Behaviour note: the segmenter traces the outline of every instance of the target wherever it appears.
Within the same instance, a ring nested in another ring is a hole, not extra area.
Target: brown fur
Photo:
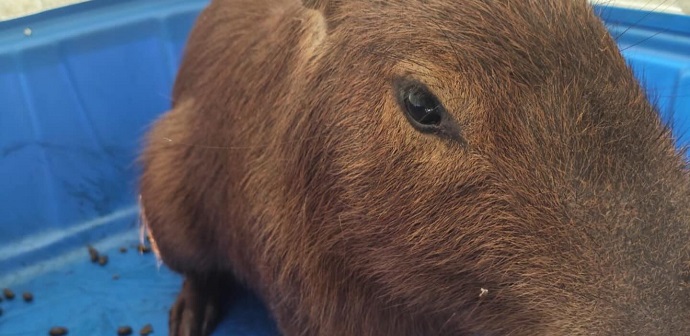
[[[171,317],[175,336],[183,312],[203,300],[213,281],[222,289],[227,274],[254,289],[265,300],[283,335],[613,335],[690,335],[690,185],[683,155],[675,150],[671,136],[646,98],[610,36],[584,0],[503,1],[306,1],[316,9],[307,9],[297,0],[215,0],[200,16],[190,38],[174,92],[174,108],[154,125],[143,155],[142,202],[152,235],[167,266],[187,276],[187,284]],[[394,81],[404,75],[427,84],[460,126],[458,139],[420,133],[409,124],[395,98]]]

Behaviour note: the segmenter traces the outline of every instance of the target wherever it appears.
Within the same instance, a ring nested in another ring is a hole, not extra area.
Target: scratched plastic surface
[[[5,310],[0,319],[0,335],[46,335],[52,326],[63,326],[69,329],[69,335],[116,335],[117,327],[127,325],[132,327],[136,333],[146,324],[152,325],[156,335],[167,335],[167,309],[173,303],[182,280],[164,267],[159,268],[151,254],[140,254],[134,247],[138,242],[137,232],[132,231],[119,237],[117,241],[110,240],[94,246],[108,256],[108,262],[104,267],[91,262],[84,247],[69,254],[70,262],[54,271],[30,279],[26,282],[13,284],[12,288],[17,296],[13,301],[4,300],[0,305]],[[213,335],[241,335],[264,336],[277,335],[274,325],[260,302],[245,290],[230,303],[227,316]],[[25,291],[30,291],[35,297],[30,304],[22,300],[21,295]],[[128,248],[124,254],[118,250],[122,245]]]
[[[139,255],[131,246],[137,243],[136,167],[134,163],[141,137],[154,119],[169,108],[169,94],[188,32],[207,0],[96,0],[8,22],[0,22],[0,288],[10,287],[19,295],[26,290],[36,296],[31,304],[19,299],[0,301],[0,335],[45,335],[53,324],[68,327],[71,335],[115,335],[118,326],[129,325],[137,332],[146,323],[152,324],[156,335],[167,335],[167,313],[181,285],[181,278],[163,266],[158,268],[152,254]],[[658,106],[664,119],[671,121],[680,146],[690,142],[690,17],[599,8],[600,13],[624,50],[624,54]],[[275,326],[263,306],[251,293],[244,291],[230,303],[230,309],[215,335],[277,335]],[[89,262],[86,244],[92,244],[109,256],[108,265],[100,266]],[[122,245],[130,248],[123,255],[118,250]]]

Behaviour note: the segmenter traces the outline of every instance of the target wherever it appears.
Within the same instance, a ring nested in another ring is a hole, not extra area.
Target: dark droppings
[[[117,329],[117,334],[120,336],[124,336],[131,335],[132,333],[132,328],[129,326],[122,326]]]
[[[15,295],[13,291],[7,288],[5,288],[4,290],[3,288],[3,293],[4,297],[8,300],[13,300],[15,297]]]
[[[140,253],[149,253],[151,250],[151,248],[142,244],[139,244],[137,248]]]
[[[2,316],[3,312],[2,308],[0,308],[0,316]]]
[[[146,336],[152,333],[153,333],[153,328],[151,324],[146,324],[140,331],[140,335],[142,336]]]
[[[107,255],[100,255],[98,258],[98,264],[102,266],[106,265],[108,263],[108,259]]]
[[[125,253],[127,252],[127,248],[125,247],[120,247],[119,249],[120,253]]]
[[[90,258],[91,261],[94,262],[94,263],[99,261],[99,254],[97,250],[93,247],[89,245],[88,247],[87,247]]]
[[[28,302],[32,302],[34,297],[33,298],[33,294],[29,292],[24,292],[22,295],[24,301]]]
[[[114,274],[112,277],[113,280],[117,280],[120,279],[120,275],[118,274]]]
[[[49,334],[51,336],[58,336],[67,335],[68,333],[68,329],[64,327],[54,327],[50,329]]]

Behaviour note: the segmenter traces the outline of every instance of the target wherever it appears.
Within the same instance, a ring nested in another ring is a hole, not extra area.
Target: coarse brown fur
[[[171,335],[201,335],[213,329],[221,303],[218,295],[235,280],[250,286],[265,302],[285,335],[690,335],[690,183],[683,153],[676,150],[671,135],[648,100],[605,28],[585,0],[443,1],[438,0],[344,1],[304,1],[311,9],[296,0],[214,0],[201,14],[190,37],[174,91],[174,107],[153,125],[142,158],[141,194],[149,229],[166,264],[187,278],[171,317]],[[422,82],[437,96],[457,126],[457,132],[447,136],[416,131],[396,99],[396,84],[401,77]]]

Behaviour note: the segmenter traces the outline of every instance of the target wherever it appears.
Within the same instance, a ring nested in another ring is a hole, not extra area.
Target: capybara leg
[[[176,301],[170,311],[169,326],[169,336],[210,336],[223,316],[225,309],[233,294],[236,284],[232,276],[221,274],[210,274],[206,275],[187,275]]]

